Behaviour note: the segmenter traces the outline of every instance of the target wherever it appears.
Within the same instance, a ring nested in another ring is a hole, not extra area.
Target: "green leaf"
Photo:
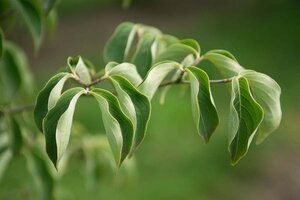
[[[116,89],[118,96],[120,100],[121,106],[126,114],[131,120],[134,126],[134,139],[130,155],[132,155],[144,139],[146,132],[149,119],[150,118],[151,108],[150,102],[146,96],[141,93],[128,81],[124,78],[120,76],[114,76],[111,78]]]
[[[50,200],[54,199],[54,178],[47,164],[43,155],[41,154],[39,149],[32,148],[25,154],[26,156],[28,168],[32,175],[35,185],[37,195],[36,199],[45,200]]]
[[[186,70],[188,73],[191,85],[191,96],[193,115],[195,123],[196,123],[199,134],[203,137],[206,142],[208,142],[212,134],[215,130],[219,123],[219,120],[216,108],[212,97],[208,75],[202,70],[198,68],[194,67],[187,67]]]
[[[119,75],[124,77],[129,80],[132,84],[136,86],[140,84],[142,81],[142,79],[139,74],[136,68],[136,66],[130,63],[123,63],[119,64],[115,62],[110,62],[106,65],[105,70],[105,72],[107,76]]]
[[[163,52],[166,48],[173,44],[178,43],[181,41],[177,38],[173,36],[164,34],[162,34],[157,36],[151,48],[152,48],[152,54],[153,60],[155,60],[157,56]]]
[[[151,100],[155,93],[161,83],[170,72],[176,69],[180,69],[180,64],[179,64],[175,62],[169,62],[165,61],[167,62],[162,62],[158,63],[151,68],[147,75],[145,79],[138,88],[143,94],[144,94]]]
[[[187,56],[192,55],[194,56],[194,60],[195,59],[200,56],[200,52],[196,52],[198,51],[194,48],[196,44],[188,44],[193,42],[190,40],[186,41],[183,41],[183,43],[179,43],[173,44],[168,47],[157,56],[154,62],[155,63],[157,63],[163,61],[175,61],[181,63]],[[191,46],[188,45],[193,45]]]
[[[215,53],[223,55],[237,62],[238,62],[236,58],[235,59],[234,55],[229,52],[225,50],[217,49],[213,50],[210,50],[209,53]]]
[[[12,43],[5,41],[4,46],[4,52],[3,56],[0,61],[0,80],[4,86],[0,93],[2,100],[6,98],[9,102],[13,96],[21,89],[27,90],[25,91],[27,92],[21,91],[24,92],[24,97],[28,97],[32,92],[32,79],[31,74],[28,68],[27,61],[23,51],[18,47]]]
[[[22,147],[23,143],[23,139],[21,129],[19,124],[15,118],[13,117],[12,116],[10,120],[11,126],[11,148],[14,155],[18,154],[20,151]]]
[[[3,32],[1,28],[0,26],[0,60],[3,54],[3,50],[4,36]]]
[[[126,48],[131,45],[131,44],[127,42],[132,42],[132,41],[129,37],[134,27],[133,23],[126,22],[121,24],[116,28],[116,29],[111,38],[110,38],[105,46],[104,51],[104,61],[107,62],[113,61],[118,62],[120,63],[124,61]]]
[[[9,149],[8,148],[6,149],[2,152],[0,154],[0,182],[3,177],[5,173],[5,171],[8,167],[8,166],[11,162],[13,158],[13,152]]]
[[[263,119],[264,115],[263,110],[260,105],[256,102],[251,93],[247,79],[243,77],[237,77],[232,80],[232,96],[230,110],[230,125],[229,132],[230,136],[229,151],[231,156],[231,160],[232,164],[236,164],[247,152],[253,138],[257,130]]]
[[[153,44],[155,37],[154,35],[149,34],[145,34],[139,41],[135,53],[132,58],[131,63],[132,63],[137,66],[137,69],[140,75],[143,77],[147,74],[148,70],[151,68],[152,60],[152,55],[151,48]]]
[[[184,44],[193,48],[197,53],[197,54],[201,55],[200,54],[201,51],[200,46],[196,40],[192,39],[183,39],[185,40],[181,40],[180,43],[183,44]]]
[[[43,131],[42,124],[43,124],[43,120],[45,117],[48,111],[49,110],[54,106],[61,95],[61,92],[63,88],[64,84],[69,77],[71,77],[71,74],[67,73],[59,73],[51,78],[46,84],[44,88],[38,94],[34,110],[34,116],[35,122],[40,131]]]
[[[68,64],[70,68],[70,69],[73,73],[75,75],[84,83],[87,84],[91,83],[91,81],[92,79],[88,68],[81,57],[81,56],[77,57],[74,57],[76,58],[70,57],[68,59]]]
[[[96,88],[91,91],[91,94],[95,97],[99,104],[102,114],[104,125],[110,146],[112,150],[117,166],[120,166],[129,153],[131,149],[133,136],[134,132],[134,128],[132,123],[129,118],[125,115],[121,109],[120,103],[116,97],[111,93],[107,91],[102,89]]]
[[[20,17],[25,23],[32,37],[34,43],[35,49],[38,49],[41,43],[43,33],[43,18],[41,12],[41,6],[39,1],[35,0],[10,0],[9,2],[11,5],[17,12],[20,16]]]
[[[52,11],[55,6],[57,2],[57,0],[47,0],[46,5],[46,13],[49,14],[50,12],[51,11]]]
[[[222,74],[223,76],[227,77],[231,77],[235,76],[240,72],[244,70],[244,69],[236,60],[233,56],[233,55],[226,51],[222,50],[212,50],[203,55],[203,59],[206,60],[207,60],[214,64]]]
[[[46,150],[48,155],[55,166],[57,166],[58,162],[63,155],[67,147],[69,140],[74,112],[77,101],[81,95],[87,92],[82,88],[76,87],[78,88],[73,88],[66,91],[62,95],[58,100],[54,107],[49,111],[44,119],[43,124],[43,131],[45,135],[46,141]]]
[[[244,77],[248,80],[251,90],[255,99],[262,107],[264,111],[264,118],[257,132],[257,138],[255,142],[260,143],[272,132],[277,129],[280,124],[282,114],[280,102],[281,89],[279,85],[273,79],[268,76],[264,74],[253,71],[247,70],[239,74]]]

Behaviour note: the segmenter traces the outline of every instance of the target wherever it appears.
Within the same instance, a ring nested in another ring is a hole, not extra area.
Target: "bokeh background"
[[[84,174],[84,165],[76,158],[72,159],[67,172],[59,182],[58,199],[83,199],[142,200],[165,199],[180,200],[184,199],[197,200],[233,200],[237,199],[250,200],[295,200],[300,199],[300,63],[300,2],[296,0],[239,0],[134,0],[128,10],[122,9],[121,2],[116,0],[62,0],[58,6],[59,22],[57,29],[51,35],[47,35],[38,54],[33,54],[31,42],[23,32],[11,33],[10,37],[19,42],[28,54],[30,66],[38,80],[37,90],[41,88],[45,81],[61,67],[65,66],[67,57],[81,55],[93,61],[98,69],[103,68],[102,51],[104,45],[116,26],[123,21],[130,21],[159,27],[163,32],[172,34],[180,38],[195,38],[200,44],[203,53],[212,49],[225,49],[233,53],[244,67],[268,74],[278,82],[282,89],[282,101],[283,118],[280,128],[260,145],[252,144],[248,155],[239,162],[234,168],[229,163],[227,128],[230,96],[226,85],[213,85],[212,89],[220,115],[221,123],[208,145],[198,136],[192,120],[189,93],[181,86],[174,86],[168,95],[164,105],[160,105],[158,95],[154,98],[152,116],[145,141],[135,156],[136,170],[124,178],[120,173],[110,173],[104,176],[95,189],[85,187]],[[21,157],[12,164],[0,185],[0,199],[25,199],[31,189],[30,174],[23,169],[25,159]],[[74,118],[85,125],[90,133],[103,132],[95,102],[81,100]],[[213,79],[216,71],[207,63],[202,64]]]

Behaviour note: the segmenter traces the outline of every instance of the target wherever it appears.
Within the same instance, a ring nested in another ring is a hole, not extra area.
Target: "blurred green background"
[[[47,79],[65,64],[68,56],[82,55],[93,61],[100,70],[104,65],[102,58],[102,48],[116,26],[124,20],[156,26],[164,32],[183,38],[195,38],[200,44],[203,53],[212,49],[225,49],[233,53],[244,67],[268,74],[278,82],[282,89],[282,101],[283,118],[280,128],[259,146],[252,144],[248,155],[234,167],[230,165],[227,147],[227,128],[230,96],[226,85],[212,85],[213,92],[222,122],[208,145],[197,134],[192,120],[189,93],[184,86],[174,86],[168,95],[164,105],[159,104],[159,95],[154,98],[152,116],[145,141],[135,156],[136,170],[133,174],[124,177],[121,173],[108,173],[93,190],[86,188],[84,178],[84,167],[78,158],[72,159],[68,172],[59,182],[58,199],[81,199],[144,200],[151,199],[230,200],[240,199],[247,200],[259,199],[268,200],[296,200],[300,198],[300,80],[300,2],[296,0],[271,1],[249,0],[240,1],[228,0],[215,0],[211,1],[195,0],[134,0],[129,9],[125,10],[121,8],[121,1],[113,0],[62,0],[58,6],[59,14],[59,22],[56,32],[47,36],[38,54],[34,56],[29,38],[22,33],[12,33],[12,37],[20,43],[28,52],[30,65],[39,83],[36,89],[40,89]],[[29,199],[32,188],[29,173],[20,168],[25,161],[22,157],[13,163],[0,185],[0,199]],[[104,132],[95,103],[88,99],[81,100],[74,118],[83,123],[91,133]],[[202,66],[208,71],[211,78],[218,78],[212,66],[204,62]]]

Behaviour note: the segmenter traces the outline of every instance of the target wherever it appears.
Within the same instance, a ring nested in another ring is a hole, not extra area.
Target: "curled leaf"
[[[243,77],[237,77],[232,80],[232,96],[230,108],[230,125],[229,132],[230,136],[229,149],[232,164],[236,164],[247,152],[253,138],[257,130],[263,119],[264,115],[263,110],[260,105],[256,102],[251,93],[247,79]]]

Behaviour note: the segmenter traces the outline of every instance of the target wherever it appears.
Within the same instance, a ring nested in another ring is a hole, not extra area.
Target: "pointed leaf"
[[[136,67],[137,65],[137,69],[140,75],[143,77],[147,74],[148,70],[151,68],[152,60],[152,56],[151,47],[153,44],[155,38],[156,37],[150,34],[146,34],[139,40],[136,51],[135,52],[131,61]]]
[[[240,72],[244,70],[244,69],[229,52],[224,51],[220,50],[212,50],[214,51],[210,51],[203,55],[203,59],[206,60],[207,60],[214,64],[222,74],[223,76],[227,77],[231,77],[236,75]]]
[[[83,83],[87,84],[91,83],[91,76],[88,68],[81,57],[81,56],[73,58],[71,57],[68,58],[68,64],[71,70]]]
[[[118,95],[122,107],[124,111],[133,123],[135,132],[134,133],[134,139],[131,151],[131,156],[144,139],[146,133],[148,122],[150,117],[151,107],[150,102],[146,96],[141,93],[128,81],[124,78],[120,76],[113,76],[112,79]]]
[[[125,56],[125,52],[128,45],[131,45],[127,42],[132,42],[129,37],[131,32],[134,28],[134,24],[127,22],[120,24],[116,29],[112,36],[109,40],[105,46],[104,51],[104,58],[105,62],[115,61],[120,63],[124,61]]]
[[[231,160],[232,164],[236,164],[247,152],[253,138],[257,130],[263,119],[264,114],[262,109],[260,105],[256,102],[251,93],[247,79],[243,77],[237,77],[232,80],[232,95],[230,111],[230,125],[229,132],[230,136],[229,151],[231,156]]]
[[[145,79],[138,88],[143,94],[144,94],[151,100],[159,86],[166,76],[172,71],[176,69],[180,69],[180,65],[178,63],[174,62],[160,62],[153,66],[149,72],[148,73]]]
[[[129,153],[131,149],[134,130],[133,124],[127,116],[122,112],[120,104],[118,100],[114,95],[109,92],[105,90],[96,88],[91,91],[91,94],[95,97],[99,104],[102,114],[103,121],[106,132],[107,137],[115,159],[117,166],[120,166]]]
[[[39,1],[33,0],[11,0],[7,2],[9,2],[13,8],[17,10],[20,15],[20,17],[25,23],[32,37],[34,43],[35,49],[38,49],[41,43],[42,38],[43,22],[43,18],[41,12],[41,6]]]
[[[54,106],[61,95],[61,92],[65,82],[71,75],[72,74],[66,73],[59,73],[53,77],[47,82],[45,86],[39,93],[37,97],[36,104],[34,110],[34,116],[35,122],[40,131],[43,131],[42,126],[43,120],[49,110]]]
[[[268,76],[264,74],[253,71],[248,70],[241,73],[240,75],[247,78],[252,92],[255,99],[262,107],[264,111],[264,118],[257,132],[257,138],[256,143],[260,143],[272,132],[277,129],[280,123],[282,115],[281,107],[280,102],[281,89],[279,85],[273,79]]]
[[[191,85],[191,97],[193,113],[194,120],[197,126],[197,129],[199,133],[204,139],[207,143],[208,142],[212,134],[215,130],[219,122],[217,111],[212,97],[208,75],[202,70],[198,68],[194,67],[187,67],[186,70],[188,73]]]
[[[66,91],[62,95],[58,100],[54,107],[49,111],[44,119],[43,124],[43,131],[45,135],[46,141],[46,150],[48,155],[55,166],[57,166],[59,160],[60,160],[66,149],[68,144],[71,130],[72,122],[76,104],[78,99],[82,95],[86,92],[83,88],[73,88]]]
[[[130,63],[123,63],[119,64],[114,62],[110,62],[106,65],[105,70],[105,74],[106,72],[107,76],[119,75],[124,77],[129,80],[132,84],[136,86],[140,84],[142,81],[142,79],[139,74],[136,68],[136,66]]]

